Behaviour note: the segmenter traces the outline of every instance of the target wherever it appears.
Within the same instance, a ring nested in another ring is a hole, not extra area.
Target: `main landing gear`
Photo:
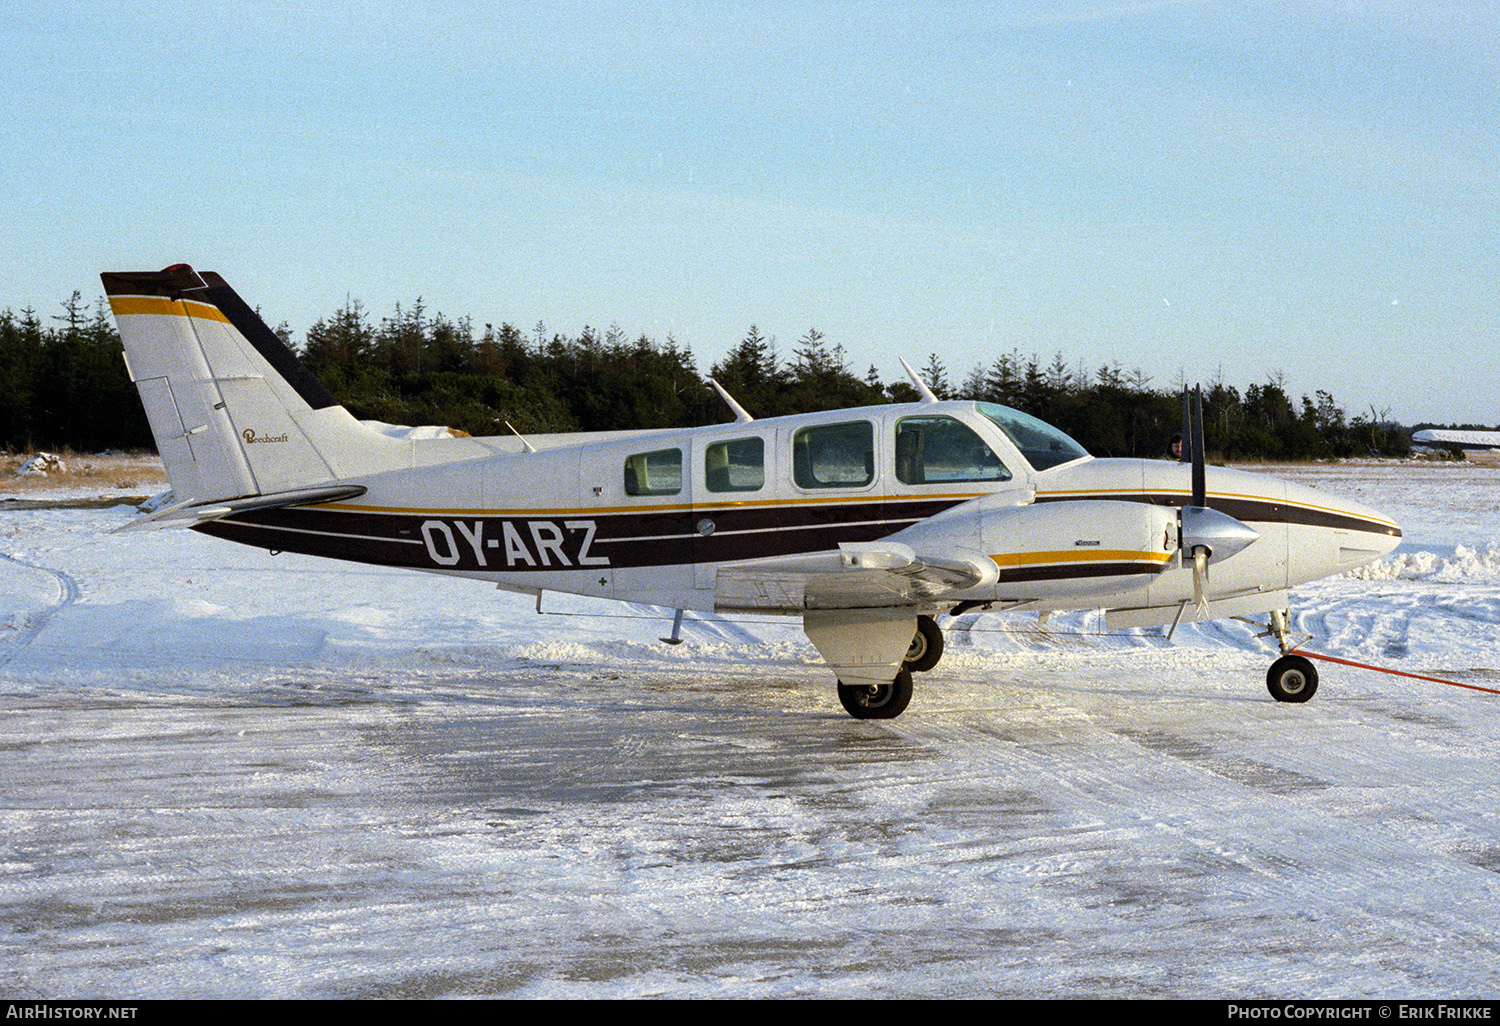
[[[1271,664],[1267,674],[1267,685],[1269,693],[1279,702],[1303,703],[1312,698],[1318,688],[1318,674],[1312,662],[1305,657],[1292,652],[1286,638],[1289,632],[1286,610],[1275,610],[1270,613],[1270,623],[1268,633],[1275,635],[1282,653],[1281,657]]]
[[[913,672],[926,672],[938,664],[944,651],[944,635],[933,617],[924,615],[917,618],[917,629],[903,659],[901,669],[890,683],[870,686],[838,684],[838,692],[841,704],[852,717],[859,719],[891,719],[900,715],[910,703],[913,693]]]
[[[900,715],[910,703],[913,692],[912,674],[903,668],[889,684],[867,686],[838,684],[838,694],[842,705],[851,716],[857,719],[892,719]]]
[[[917,629],[903,662],[903,669],[913,672],[925,672],[935,667],[941,659],[944,649],[944,636],[933,617],[923,615],[917,618]]]

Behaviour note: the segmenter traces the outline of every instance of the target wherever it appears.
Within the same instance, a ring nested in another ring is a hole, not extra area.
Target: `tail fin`
[[[177,500],[190,506],[308,491],[333,484],[349,474],[377,470],[389,459],[383,439],[359,425],[298,361],[293,353],[218,275],[179,264],[159,272],[103,273],[102,282],[118,325],[131,378],[136,383]]]

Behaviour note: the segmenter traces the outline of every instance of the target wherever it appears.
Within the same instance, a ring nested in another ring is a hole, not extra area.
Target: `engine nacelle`
[[[1144,585],[1172,564],[1178,547],[1179,530],[1177,509],[1134,502],[1099,500],[1058,501],[1019,506],[980,499],[904,530],[889,539],[911,546],[918,553],[981,555],[996,563],[998,580],[971,597],[1004,600],[1073,598],[1129,591]]]

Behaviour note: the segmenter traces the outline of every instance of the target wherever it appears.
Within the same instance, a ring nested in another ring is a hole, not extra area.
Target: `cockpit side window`
[[[709,444],[705,450],[704,484],[709,492],[755,491],[764,486],[764,440],[758,436]]]
[[[793,437],[793,478],[798,487],[807,489],[862,487],[874,481],[874,429],[870,421],[854,421],[809,427],[798,430]]]
[[[1003,431],[1034,469],[1040,471],[1089,456],[1088,452],[1077,442],[1057,428],[1034,417],[1009,408],[989,403],[976,403],[978,411]]]
[[[895,453],[897,479],[907,485],[981,481],[1006,481],[1012,478],[1011,472],[978,434],[960,421],[949,416],[934,415],[902,418],[896,424]]]
[[[671,495],[680,493],[682,489],[682,451],[675,448],[632,455],[627,457],[624,462],[623,479],[625,494],[634,496]]]

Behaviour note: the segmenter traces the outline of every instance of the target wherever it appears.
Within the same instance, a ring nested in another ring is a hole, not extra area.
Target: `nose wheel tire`
[[[903,669],[912,672],[925,672],[935,667],[941,659],[944,648],[944,639],[942,631],[931,616],[923,616],[917,617],[917,630],[903,661]]]
[[[1269,692],[1277,701],[1299,703],[1308,701],[1316,692],[1318,684],[1318,674],[1312,662],[1303,656],[1291,654],[1280,658],[1273,663],[1267,672],[1267,684]]]
[[[898,716],[906,709],[912,698],[913,686],[911,673],[903,668],[892,682],[876,686],[838,684],[838,692],[841,703],[849,715],[857,719],[892,719]]]

